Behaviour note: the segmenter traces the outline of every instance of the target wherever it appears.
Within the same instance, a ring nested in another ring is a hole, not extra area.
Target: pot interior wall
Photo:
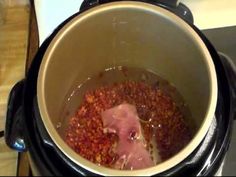
[[[124,66],[148,69],[164,78],[174,85],[182,95],[187,104],[188,104],[197,127],[199,128],[204,120],[208,107],[211,91],[211,85],[209,73],[204,54],[201,48],[193,36],[182,27],[182,25],[165,16],[160,12],[136,8],[128,7],[126,8],[107,9],[96,13],[92,13],[83,16],[83,18],[76,17],[68,24],[64,28],[57,36],[49,47],[49,53],[48,58],[43,58],[47,61],[44,70],[45,74],[44,85],[44,90],[47,110],[51,120],[55,127],[59,122],[63,121],[61,114],[66,99],[72,88],[84,82],[88,78],[108,68],[116,66]],[[72,104],[68,111],[70,114],[74,114],[75,110],[79,105],[79,99]]]

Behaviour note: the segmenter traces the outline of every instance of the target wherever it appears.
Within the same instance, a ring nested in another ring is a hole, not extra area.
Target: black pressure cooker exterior
[[[63,154],[56,146],[50,138],[43,124],[39,113],[39,109],[37,103],[37,78],[40,65],[44,54],[51,41],[60,29],[71,19],[83,11],[98,5],[101,3],[109,3],[104,0],[85,0],[82,5],[80,12],[74,15],[61,24],[53,33],[42,45],[37,53],[27,74],[26,79],[19,82],[14,86],[10,94],[8,105],[5,138],[7,143],[10,147],[19,151],[24,151],[28,150],[32,161],[40,174],[41,175],[55,175],[59,176],[70,175],[95,175],[74,163]],[[196,31],[205,43],[211,55],[214,62],[217,74],[218,88],[218,100],[214,120],[206,136],[197,149],[182,162],[176,166],[169,170],[157,175],[158,176],[167,176],[165,175],[181,176],[185,175],[192,176],[205,176],[214,175],[221,165],[228,149],[230,141],[233,121],[235,113],[234,106],[235,108],[236,85],[233,80],[236,79],[236,71],[234,67],[227,57],[221,54],[218,54],[214,48],[202,33],[192,24],[193,20],[191,13],[185,5],[181,4],[177,7],[171,3],[167,5],[154,1],[150,3],[162,6],[180,16]]]

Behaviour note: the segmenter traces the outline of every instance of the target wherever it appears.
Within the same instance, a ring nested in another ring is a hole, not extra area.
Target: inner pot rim
[[[77,16],[71,20],[62,28],[51,42],[43,57],[39,72],[37,83],[37,96],[40,114],[43,122],[48,133],[58,148],[70,159],[75,163],[80,166],[94,173],[102,175],[109,175],[128,176],[133,175],[137,176],[152,175],[160,173],[165,171],[173,167],[185,159],[189,155],[191,154],[204,138],[212,122],[214,116],[217,100],[217,79],[214,64],[210,54],[204,43],[195,31],[185,22],[180,18],[168,11],[160,7],[141,2],[121,1],[123,2],[114,2],[102,5],[91,9]],[[205,56],[206,63],[208,68],[210,80],[210,103],[209,103],[206,115],[202,124],[195,136],[187,146],[174,156],[167,160],[153,167],[137,170],[127,171],[129,170],[117,170],[97,165],[85,159],[78,154],[68,146],[65,142],[60,136],[51,121],[46,107],[44,83],[46,76],[47,67],[53,52],[59,42],[61,38],[75,26],[87,18],[101,12],[108,10],[122,9],[123,8],[129,8],[145,10],[158,15],[164,15],[171,19],[177,25],[187,33],[190,33],[191,35],[200,47]]]

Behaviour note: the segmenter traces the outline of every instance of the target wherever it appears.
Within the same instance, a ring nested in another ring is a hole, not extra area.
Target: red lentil
[[[150,144],[147,148],[151,148],[151,153],[153,148],[154,148],[150,142],[153,135],[155,137],[159,153],[162,160],[166,160],[178,152],[191,140],[192,136],[191,132],[185,121],[183,114],[171,97],[169,96],[157,87],[154,87],[144,82],[127,81],[119,83],[116,83],[100,87],[94,90],[85,92],[84,98],[75,115],[70,120],[68,128],[66,132],[66,141],[68,145],[83,157],[95,163],[109,167],[111,167],[117,157],[113,150],[113,148],[118,140],[117,136],[114,134],[108,134],[103,132],[103,128],[101,112],[123,103],[127,103],[135,105],[139,116],[143,121],[141,121],[144,136],[148,144]]]

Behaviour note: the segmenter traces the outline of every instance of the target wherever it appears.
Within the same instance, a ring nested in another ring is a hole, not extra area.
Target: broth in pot
[[[195,132],[194,124],[188,107],[180,94],[173,85],[161,77],[150,71],[144,69],[123,67],[118,67],[110,68],[90,78],[82,84],[71,88],[69,95],[66,99],[62,115],[63,127],[59,126],[59,131],[64,131],[64,139],[71,148],[80,155],[90,161],[100,165],[112,168],[129,170],[146,168],[160,163],[168,159],[176,154],[189,143]],[[77,108],[75,112],[68,113],[66,109],[76,102]]]

